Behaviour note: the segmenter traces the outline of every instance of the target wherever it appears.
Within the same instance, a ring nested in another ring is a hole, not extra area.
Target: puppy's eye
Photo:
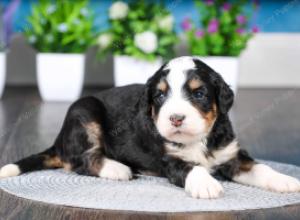
[[[166,96],[166,94],[160,91],[160,92],[157,93],[154,98],[155,98],[155,100],[159,102],[163,102]]]
[[[197,99],[201,100],[202,99],[205,97],[205,91],[203,90],[197,90],[193,92],[193,96]]]

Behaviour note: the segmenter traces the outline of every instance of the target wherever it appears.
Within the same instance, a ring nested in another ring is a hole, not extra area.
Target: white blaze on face
[[[165,102],[160,109],[156,123],[159,133],[166,138],[171,141],[182,143],[190,143],[200,139],[199,138],[204,134],[206,128],[205,121],[199,112],[185,96],[183,87],[187,80],[187,76],[186,71],[195,68],[195,65],[191,57],[180,57],[170,61],[164,69],[170,69],[166,79],[169,86],[169,93],[167,98]],[[171,124],[170,119],[170,115],[177,114],[185,116],[182,126],[176,128]]]

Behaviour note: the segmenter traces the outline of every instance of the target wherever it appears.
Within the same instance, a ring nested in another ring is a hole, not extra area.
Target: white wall
[[[300,34],[272,33],[273,34],[262,33],[256,35],[249,43],[247,48],[242,54],[240,62],[240,76],[239,83],[240,87],[300,87]]]

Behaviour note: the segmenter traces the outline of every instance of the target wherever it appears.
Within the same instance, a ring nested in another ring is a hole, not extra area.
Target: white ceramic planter
[[[46,101],[73,101],[79,98],[81,94],[83,86],[84,76],[84,65],[85,59],[84,55],[80,54],[67,54],[45,53],[39,53],[37,56],[37,78],[39,91],[43,100]]]
[[[6,53],[4,52],[0,52],[0,97],[1,99],[4,89],[5,85],[6,73]]]
[[[197,58],[198,58],[220,74],[221,74],[224,79],[230,86],[234,92],[235,93],[237,92],[238,84],[239,61],[239,57],[224,57],[220,56],[202,57],[197,56]]]
[[[122,86],[130,84],[139,83],[146,83],[149,77],[150,77],[160,68],[163,63],[162,59],[158,59],[152,62],[141,60],[128,56],[114,56],[114,76],[115,86]]]

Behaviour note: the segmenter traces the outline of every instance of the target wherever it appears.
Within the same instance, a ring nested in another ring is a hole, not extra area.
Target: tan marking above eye
[[[200,88],[203,84],[203,83],[200,79],[194,78],[192,79],[188,82],[188,84],[190,89],[193,90]]]
[[[168,86],[165,80],[162,80],[158,83],[157,88],[158,89],[162,91],[162,92],[166,92],[168,88]]]

